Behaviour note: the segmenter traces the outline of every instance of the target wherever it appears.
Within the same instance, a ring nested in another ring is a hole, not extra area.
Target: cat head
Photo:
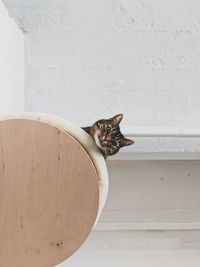
[[[104,119],[100,120],[93,124],[91,128],[90,129],[90,133],[93,137],[95,141],[96,144],[103,154],[105,158],[108,156],[113,155],[119,151],[119,149],[125,146],[131,145],[135,142],[129,139],[126,139],[120,131],[120,129],[119,125],[123,117],[123,114],[119,114],[109,119]]]

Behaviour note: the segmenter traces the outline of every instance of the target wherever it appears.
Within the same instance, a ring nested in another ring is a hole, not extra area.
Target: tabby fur
[[[120,129],[119,125],[123,117],[123,114],[119,114],[109,119],[103,119],[99,120],[89,127],[83,127],[82,129],[86,131],[88,134],[92,136],[98,148],[102,153],[106,160],[107,156],[111,156],[115,154],[119,151],[119,149],[125,146],[131,145],[135,142],[134,141],[129,139],[126,139],[121,132]]]

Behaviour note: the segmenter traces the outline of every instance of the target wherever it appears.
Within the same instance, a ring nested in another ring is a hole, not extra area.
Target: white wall
[[[26,72],[27,76],[26,89],[26,110],[33,111],[42,111],[57,114],[83,125],[98,118],[110,116],[121,111],[127,116],[124,124],[133,126],[138,125],[183,125],[200,124],[199,118],[200,106],[200,91],[199,87],[200,81],[199,69],[200,63],[200,37],[199,16],[200,2],[196,0],[173,0],[169,1],[141,0],[117,0],[109,1],[105,0],[67,1],[47,1],[34,4],[29,1],[25,4],[22,0],[18,1],[27,7],[19,10],[25,17],[23,27],[29,33],[26,37]],[[16,8],[14,15],[19,18]],[[37,21],[33,21],[37,16]]]
[[[23,33],[19,29],[13,19],[10,18],[6,9],[0,0],[0,115],[17,112],[22,112],[24,109],[24,40]]]
[[[103,267],[101,266],[108,267],[135,267],[133,266],[142,267],[187,267],[199,267],[200,261],[200,254],[198,250],[194,251],[165,251],[159,250],[157,251],[128,251],[124,252],[118,251],[108,251],[110,252],[104,251],[98,252],[94,251],[89,253],[88,252],[82,253],[80,251],[66,262],[59,265],[56,267]]]
[[[26,45],[26,63],[25,110],[30,111],[42,111],[57,114],[83,125],[102,117],[106,117],[122,111],[126,116],[125,124],[129,126],[142,125],[185,125],[183,126],[200,124],[199,120],[200,104],[199,106],[200,92],[199,88],[200,80],[199,70],[200,60],[200,38],[199,15],[200,2],[196,0],[172,0],[168,1],[150,0],[101,0],[71,1],[59,0],[51,1],[3,0],[9,9],[10,13],[25,33]]]

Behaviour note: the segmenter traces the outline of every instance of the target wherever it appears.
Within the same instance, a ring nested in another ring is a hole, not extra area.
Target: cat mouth
[[[102,146],[105,146],[109,143],[107,141],[100,141]]]
[[[101,137],[102,136],[98,136],[99,141],[102,147],[106,146],[108,143],[108,141],[104,140],[106,139],[102,140]]]

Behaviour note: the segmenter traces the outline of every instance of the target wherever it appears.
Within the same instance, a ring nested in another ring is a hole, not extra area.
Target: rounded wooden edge
[[[95,196],[95,208],[93,212],[93,219],[91,224],[90,222],[89,230],[84,236],[81,241],[78,245],[75,250],[72,249],[70,253],[62,254],[58,249],[62,247],[63,251],[64,249],[63,241],[56,243],[55,249],[59,251],[59,260],[56,253],[54,262],[51,263],[54,265],[45,265],[44,258],[42,263],[36,262],[37,255],[27,257],[27,248],[24,255],[17,256],[17,254],[13,235],[12,238],[12,244],[13,245],[9,244],[9,251],[10,250],[10,246],[15,253],[12,253],[12,258],[16,257],[15,262],[15,266],[18,267],[16,259],[19,259],[20,263],[19,267],[28,266],[42,266],[40,267],[49,266],[53,266],[60,263],[65,260],[73,254],[82,244],[87,238],[95,222],[98,210],[99,204],[99,188],[97,172],[93,162],[87,152],[77,140],[68,133],[48,123],[37,121],[25,119],[18,120],[13,119],[6,121],[0,121],[0,132],[1,146],[3,145],[3,151],[1,147],[1,152],[6,150],[7,153],[1,153],[1,157],[2,167],[0,173],[1,184],[0,191],[2,191],[2,194],[0,194],[0,203],[0,211],[2,214],[1,218],[5,219],[7,213],[11,212],[10,216],[12,215],[13,204],[14,202],[15,212],[19,207],[21,211],[21,207],[20,204],[27,206],[30,200],[26,200],[24,205],[23,193],[26,191],[21,191],[21,188],[25,190],[24,185],[25,183],[27,186],[27,174],[22,178],[16,174],[19,169],[20,164],[23,158],[30,163],[30,158],[29,161],[27,155],[33,154],[28,152],[30,147],[30,140],[34,148],[41,142],[40,138],[32,139],[33,131],[38,134],[42,138],[42,142],[46,142],[57,149],[58,143],[54,144],[55,139],[57,140],[59,135],[59,140],[61,139],[63,143],[62,144],[63,147],[60,152],[62,155],[62,150],[64,150],[66,144],[68,145],[68,149],[64,153],[63,157],[69,154],[69,147],[77,148],[78,154],[75,156],[82,154],[82,158],[78,160],[78,168],[74,168],[77,170],[80,168],[81,162],[84,159],[83,167],[85,171],[89,169],[88,167],[91,167],[91,171],[90,175],[94,178],[95,176],[95,181],[90,180],[89,187],[91,182],[93,182],[93,191],[95,186],[97,196]],[[12,232],[16,234],[16,240],[23,240],[23,230],[26,225],[26,219],[28,220],[30,214],[24,218],[21,214],[19,219],[18,217],[11,220],[7,220],[8,225],[11,221],[11,226],[8,231],[19,230]],[[5,242],[9,243],[8,234],[6,237],[5,223],[4,226],[1,230],[2,238],[0,243],[4,245],[0,250],[3,254],[0,257],[0,266],[4,267],[7,265],[2,261],[7,259],[3,253],[6,251],[5,246]],[[37,154],[37,149],[35,150],[37,157],[32,157],[35,159],[39,156],[42,161],[44,159],[40,157],[42,152],[44,153],[45,148],[41,147],[39,148],[40,153]],[[15,202],[11,201],[11,199],[5,197],[5,191],[8,196],[13,197],[17,191],[17,198]],[[62,157],[56,154],[56,160],[59,166]],[[20,188],[18,183],[12,183],[16,181],[16,177],[20,178],[21,184]],[[36,176],[32,175],[32,181],[37,181],[38,172]],[[10,156],[16,155],[15,160],[11,162],[10,160]],[[23,146],[23,153],[19,154],[22,144]],[[10,182],[9,187],[5,184],[5,180]],[[41,226],[37,229],[39,232],[42,228],[45,232],[46,224],[44,230]],[[8,194],[8,189],[11,190],[12,188],[12,194]],[[30,179],[30,169],[26,170],[29,174],[29,181]],[[11,258],[8,252],[7,258],[9,261]],[[76,156],[70,164],[77,160]],[[38,183],[34,186],[39,190]],[[83,190],[84,184],[81,184],[81,190]],[[76,197],[80,197],[80,190]],[[39,198],[43,197],[40,191]],[[31,194],[31,186],[29,189],[29,194]],[[25,163],[22,168],[26,168],[26,164]],[[91,199],[88,203],[88,205],[91,205]],[[52,165],[47,164],[49,169]],[[52,175],[51,179],[54,181],[55,180]],[[49,229],[49,233],[51,233],[52,229]],[[65,176],[62,181],[65,182]],[[60,191],[64,188],[60,187]],[[22,228],[22,218],[23,220],[23,226]],[[82,227],[82,223],[78,226]],[[40,258],[42,254],[40,250]],[[83,198],[81,203],[84,203]],[[37,218],[41,217],[38,214]],[[35,231],[35,226],[32,225]],[[34,239],[34,234],[31,238]],[[52,202],[50,207],[52,209]],[[74,152],[70,149],[71,153]],[[54,152],[50,155],[53,156]],[[13,179],[14,175],[15,177],[14,181]],[[8,179],[2,179],[6,177]],[[50,194],[52,198],[53,194]],[[78,228],[76,231],[80,231]],[[22,243],[20,248],[22,249]],[[77,182],[76,186],[79,184]],[[60,197],[58,194],[58,199]],[[82,221],[80,219],[79,223]],[[52,256],[53,251],[51,251]],[[25,130],[22,128],[25,127]],[[12,146],[12,150],[10,149]],[[6,158],[4,155],[6,154]]]
[[[85,149],[88,153],[94,164],[98,175],[99,189],[99,207],[97,219],[97,222],[100,216],[106,201],[108,193],[109,185],[109,181],[106,163],[102,155],[99,151],[94,143],[93,139],[83,130],[81,128],[70,121],[51,114],[34,112],[27,112],[23,113],[10,114],[2,117],[0,117],[0,121],[14,119],[25,119],[43,122],[56,127],[64,131],[66,131],[78,141]]]

